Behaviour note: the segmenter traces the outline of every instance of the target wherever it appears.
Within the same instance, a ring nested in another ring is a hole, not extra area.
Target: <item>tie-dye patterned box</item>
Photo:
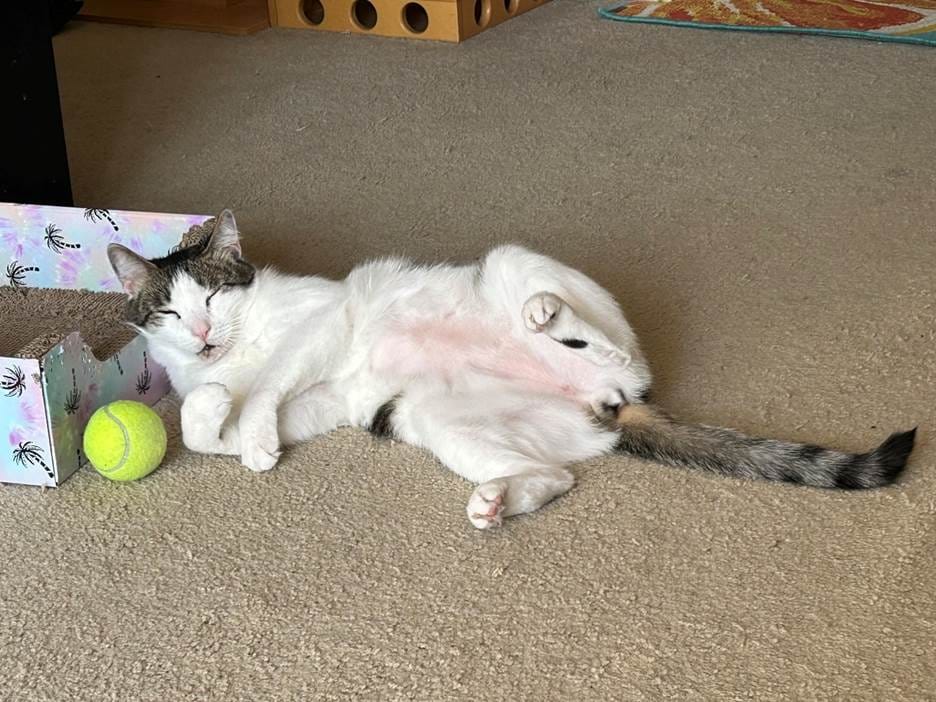
[[[106,360],[98,360],[77,331],[61,339],[39,357],[0,357],[0,482],[48,486],[58,486],[82,465],[81,438],[88,419],[97,407],[118,399],[133,399],[153,404],[170,389],[165,371],[147,357],[144,338],[138,337]],[[0,203],[0,269],[4,276],[4,289],[52,288],[99,291],[120,291],[105,251],[111,242],[118,242],[147,257],[165,256],[191,226],[203,223],[209,216],[53,207]]]

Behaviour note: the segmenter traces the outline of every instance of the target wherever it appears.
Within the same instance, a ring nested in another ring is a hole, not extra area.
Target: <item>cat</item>
[[[202,238],[162,258],[148,260],[115,243],[108,248],[109,260],[128,297],[127,320],[146,338],[152,358],[164,366],[180,398],[183,442],[192,451],[236,455],[249,470],[267,471],[276,465],[283,447],[348,424],[427,449],[452,470],[477,485],[466,504],[469,521],[480,530],[500,525],[505,517],[531,512],[573,487],[572,464],[615,452],[651,461],[745,478],[759,478],[827,488],[860,489],[889,485],[899,476],[914,445],[915,430],[893,434],[870,453],[848,454],[816,446],[748,437],[732,430],[682,423],[646,402],[652,375],[636,338],[612,295],[585,275],[550,258],[514,245],[497,246],[477,264],[421,266],[396,258],[358,265],[344,280],[288,275],[245,262],[233,213],[225,209],[208,225]]]

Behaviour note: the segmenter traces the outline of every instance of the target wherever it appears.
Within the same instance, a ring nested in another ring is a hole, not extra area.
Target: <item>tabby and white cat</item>
[[[118,245],[109,246],[109,258],[129,298],[128,320],[147,338],[152,357],[164,366],[183,401],[181,415],[184,444],[194,451],[236,455],[250,470],[265,471],[276,465],[283,447],[348,424],[426,448],[456,473],[477,484],[466,509],[471,523],[481,529],[499,525],[504,517],[532,512],[573,485],[569,465],[615,451],[653,461],[734,476],[793,482],[818,487],[856,489],[888,485],[900,474],[913,447],[915,430],[893,435],[871,453],[849,454],[814,446],[751,438],[730,430],[679,423],[643,401],[652,379],[634,334],[611,295],[580,272],[518,246],[496,247],[478,265],[422,267],[397,258],[362,264],[340,282],[313,276],[288,276],[267,268],[257,270],[243,259],[233,214],[225,210],[215,220],[211,235],[163,258],[147,260]]]

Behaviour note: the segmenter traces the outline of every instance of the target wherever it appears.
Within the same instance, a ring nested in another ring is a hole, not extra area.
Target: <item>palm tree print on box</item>
[[[24,374],[19,366],[14,365],[4,369],[3,376],[0,376],[0,390],[3,390],[7,397],[20,397],[23,393],[26,387]]]
[[[65,409],[66,414],[71,415],[76,413],[80,407],[81,397],[81,391],[78,389],[75,369],[71,368],[72,382],[73,388],[68,394],[66,398]]]
[[[32,266],[22,266],[17,261],[13,261],[7,266],[5,274],[10,286],[16,288],[21,288],[26,286],[26,273],[33,272],[39,272],[40,268]]]
[[[81,249],[81,244],[67,242],[61,235],[61,231],[53,222],[45,227],[44,241],[47,247],[56,254],[62,253],[66,249]]]
[[[45,462],[43,458],[43,451],[41,447],[30,441],[24,441],[19,443],[13,451],[12,458],[14,463],[24,468],[38,465],[42,467],[49,478],[54,479],[54,472]]]
[[[94,222],[106,220],[110,223],[114,231],[119,231],[119,227],[115,222],[110,215],[109,210],[105,209],[84,209],[84,215],[85,219],[92,223]]]
[[[143,361],[144,367],[142,371],[138,374],[136,384],[136,390],[139,395],[145,395],[151,389],[152,379],[152,375],[148,369],[147,356],[145,350],[143,353]]]

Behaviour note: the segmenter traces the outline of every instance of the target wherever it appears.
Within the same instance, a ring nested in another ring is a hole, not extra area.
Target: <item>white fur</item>
[[[649,386],[650,375],[633,333],[610,294],[586,276],[551,259],[514,245],[493,249],[479,265],[422,267],[397,259],[364,263],[342,281],[289,276],[265,268],[249,287],[224,289],[206,306],[207,291],[186,276],[175,279],[170,306],[180,315],[147,332],[152,356],[167,368],[174,387],[183,396],[182,419],[184,443],[195,451],[237,454],[250,470],[267,470],[275,465],[282,447],[344,425],[369,426],[381,404],[398,395],[392,426],[401,440],[430,449],[446,465],[478,486],[468,503],[468,517],[479,529],[500,524],[503,517],[532,511],[571,487],[573,479],[566,466],[610,451],[616,435],[593,420],[589,409],[638,397]],[[211,327],[207,341],[216,347],[207,357],[198,354],[205,342],[194,332],[201,323]],[[557,342],[566,339],[586,340],[587,346],[577,350]]]

